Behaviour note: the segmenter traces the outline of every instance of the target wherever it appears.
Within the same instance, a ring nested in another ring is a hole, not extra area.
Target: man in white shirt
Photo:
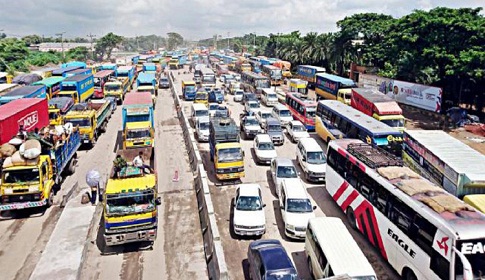
[[[144,152],[140,151],[138,156],[136,156],[133,160],[133,166],[137,167],[143,170],[145,169],[145,168],[150,170],[151,173],[155,172],[151,168],[150,166],[145,164],[143,158],[143,153]]]

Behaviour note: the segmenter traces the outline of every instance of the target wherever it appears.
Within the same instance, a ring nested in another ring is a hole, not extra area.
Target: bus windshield
[[[307,108],[306,111],[306,117],[309,118],[314,118],[316,115],[316,108]]]
[[[399,128],[400,127],[404,127],[404,119],[391,119],[387,120],[380,120],[384,123],[391,127]]]

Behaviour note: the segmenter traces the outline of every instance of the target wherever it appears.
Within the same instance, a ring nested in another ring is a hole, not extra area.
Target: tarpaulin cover
[[[32,73],[30,74],[22,74],[15,77],[14,77],[12,82],[17,84],[30,85],[34,83],[35,82],[42,80],[42,78],[41,76],[37,74]]]

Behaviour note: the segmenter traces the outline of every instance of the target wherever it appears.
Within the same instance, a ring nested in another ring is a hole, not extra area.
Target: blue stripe
[[[118,222],[112,223],[106,222],[105,225],[107,229],[109,229],[113,227],[122,227],[136,225],[143,224],[152,223],[156,222],[156,217],[152,217],[152,218],[137,220],[132,221],[128,222]]]

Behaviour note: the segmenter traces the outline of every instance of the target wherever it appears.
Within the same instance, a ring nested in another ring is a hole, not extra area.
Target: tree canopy
[[[123,41],[123,37],[122,37],[111,32],[97,40],[95,48],[96,52],[100,59],[101,60],[105,57],[109,58],[111,55],[112,50],[116,47]]]

